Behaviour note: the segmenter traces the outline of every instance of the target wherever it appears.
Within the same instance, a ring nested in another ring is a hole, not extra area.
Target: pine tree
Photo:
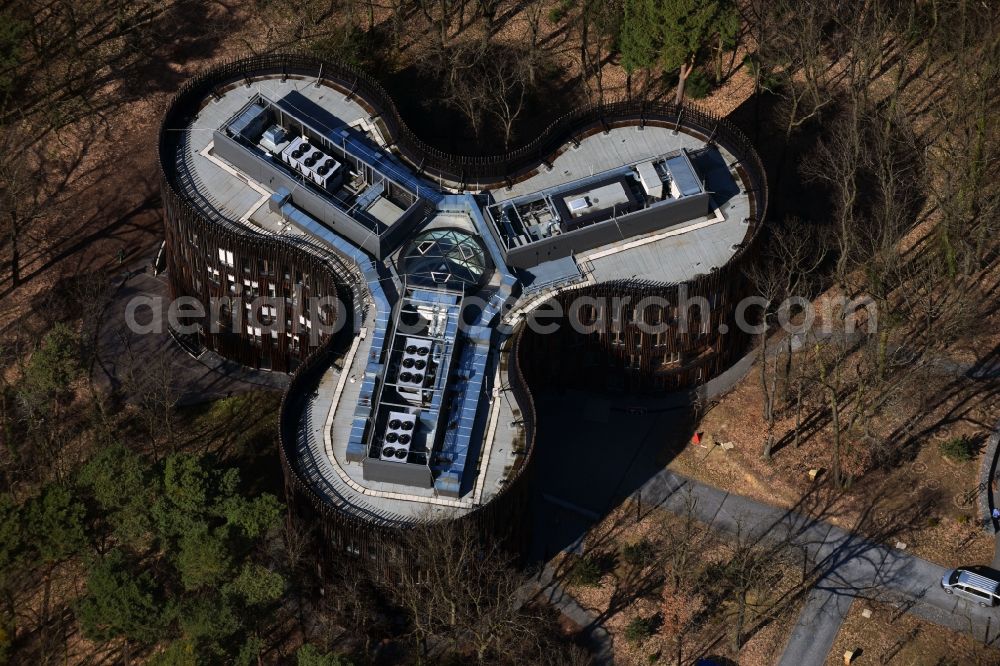
[[[645,71],[647,83],[650,68],[656,63],[660,27],[657,22],[657,9],[656,0],[626,0],[619,44],[622,65],[628,75],[627,84],[630,96],[633,74],[639,70]]]
[[[658,21],[661,29],[662,41],[659,60],[666,71],[678,71],[678,82],[674,101],[679,105],[683,102],[685,82],[694,69],[702,52],[707,49],[716,41],[731,42],[739,25],[734,0],[716,0],[710,3],[699,0],[660,0]]]

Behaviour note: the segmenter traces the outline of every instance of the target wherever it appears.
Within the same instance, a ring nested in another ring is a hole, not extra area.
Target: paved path
[[[699,519],[717,529],[733,533],[737,530],[769,542],[787,543],[791,547],[804,549],[822,576],[816,594],[811,594],[784,656],[783,663],[803,665],[822,664],[839,627],[828,621],[843,617],[854,597],[890,594],[903,601],[908,611],[922,618],[958,631],[970,632],[978,639],[990,645],[999,645],[1000,617],[996,608],[983,608],[944,593],[939,584],[945,568],[898,550],[884,546],[825,522],[794,511],[778,508],[699,483],[664,469],[643,486],[643,500],[676,513],[685,512],[687,494],[695,499],[694,510]]]
[[[853,603],[855,598],[834,584],[827,585],[822,581],[810,591],[780,660],[780,666],[795,666],[822,665],[826,660],[841,626]]]
[[[587,637],[590,644],[592,663],[598,666],[613,664],[613,642],[611,636],[602,625],[598,616],[594,613],[582,607],[557,581],[552,566],[545,566],[539,580],[534,585],[532,590],[578,626]]]
[[[642,485],[642,504],[644,513],[655,508],[684,515],[692,498],[694,516],[714,529],[733,534],[739,531],[743,538],[755,538],[772,545],[804,551],[819,579],[810,592],[780,661],[783,666],[819,666],[825,662],[844,618],[856,598],[878,598],[926,620],[972,636],[987,644],[1000,647],[1000,610],[993,608],[984,608],[944,593],[939,584],[945,568],[897,549],[885,546],[802,512],[776,507],[701,483],[667,469],[661,469]],[[605,632],[593,614],[579,607],[564,590],[553,585],[545,585],[567,615],[586,628],[603,653],[610,651]]]
[[[858,592],[852,588],[851,580],[836,582],[840,569],[835,566],[810,592],[790,637],[780,662],[781,666],[806,666],[824,664],[841,626]],[[931,362],[937,372],[977,380],[1000,378],[1000,364],[994,359],[982,362],[960,363],[940,358]],[[745,377],[756,360],[758,352],[754,349],[725,373],[708,383],[703,398],[711,399],[729,390]],[[997,424],[985,456],[990,459],[984,462],[987,487],[996,467],[995,459],[1000,437],[1000,424]],[[982,627],[984,641],[989,641],[1000,626],[1000,616],[989,612],[986,626]],[[970,622],[959,612],[948,626],[962,630],[970,630]],[[998,531],[992,568],[1000,570],[1000,533]],[[983,498],[992,500],[983,512],[987,517],[994,506],[999,505],[988,489]],[[785,348],[782,340],[768,348],[769,357],[783,352]],[[793,350],[801,349],[805,341],[802,335],[793,336]],[[936,616],[940,606],[933,610],[927,607],[925,617]],[[995,529],[997,522],[986,518],[991,529]],[[888,554],[884,548],[879,554],[884,561]],[[930,567],[937,566],[923,560],[918,560]],[[855,565],[846,565],[850,569],[860,569]],[[941,576],[935,570],[935,581]]]
[[[165,276],[154,276],[139,270],[129,274],[127,279],[117,281],[112,297],[105,310],[96,341],[96,361],[92,373],[93,382],[107,390],[123,389],[123,381],[135,359],[164,359],[164,367],[151,363],[152,371],[162,373],[179,404],[190,404],[256,390],[284,390],[289,377],[286,373],[251,370],[206,350],[196,357],[191,356],[171,337],[165,326],[159,332],[135,333],[126,324],[126,309],[132,298],[144,303],[155,303],[160,309],[160,322],[167,322],[166,310],[169,304],[169,291]],[[135,319],[142,324],[150,324],[153,313],[145,305],[135,313]]]

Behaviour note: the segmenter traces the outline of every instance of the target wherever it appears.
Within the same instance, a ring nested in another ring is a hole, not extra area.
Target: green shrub
[[[571,585],[594,587],[599,585],[602,573],[598,562],[592,556],[579,557],[570,570],[568,578]]]
[[[940,452],[943,456],[959,462],[964,462],[972,460],[975,457],[976,451],[974,443],[969,439],[963,436],[955,437],[943,442],[939,446]]]
[[[696,70],[689,75],[685,83],[685,95],[692,99],[700,99],[706,97],[711,90],[712,84],[710,80],[703,72]]]
[[[622,557],[624,561],[630,565],[637,567],[645,566],[651,563],[655,557],[655,547],[648,540],[643,540],[636,543],[627,545],[622,548]]]
[[[331,34],[315,40],[308,46],[314,54],[320,57],[340,60],[356,66],[365,66],[365,59],[370,50],[366,33],[356,28],[341,28],[333,30]]]
[[[749,74],[753,79],[760,75],[760,83],[763,88],[772,92],[779,92],[782,85],[781,79],[768,70],[761,71],[759,62],[752,54],[748,54],[744,57],[743,64]]]
[[[647,639],[653,635],[654,631],[654,623],[653,618],[646,618],[636,617],[626,626],[625,636],[628,641],[632,643],[639,643]]]
[[[566,17],[570,10],[575,5],[575,0],[561,0],[558,4],[551,8],[548,15],[550,22],[555,23],[559,23],[562,19]]]

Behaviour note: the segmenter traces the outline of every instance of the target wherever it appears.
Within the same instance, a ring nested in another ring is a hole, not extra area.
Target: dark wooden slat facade
[[[689,296],[705,296],[713,305],[707,329],[694,320],[685,332],[674,329],[662,341],[639,331],[633,311],[626,310],[621,334],[608,316],[596,332],[583,336],[564,325],[556,335],[536,335],[522,325],[514,335],[505,376],[522,415],[525,451],[521,464],[491,501],[454,520],[471,522],[484,537],[498,538],[524,553],[530,528],[529,503],[537,444],[533,388],[556,382],[607,386],[607,376],[618,373],[622,387],[637,390],[668,390],[689,387],[723,371],[745,348],[748,338],[733,324],[734,306],[747,290],[740,270],[753,256],[768,196],[764,170],[748,138],[726,120],[690,105],[625,100],[578,108],[556,119],[530,143],[498,156],[453,156],[425,144],[402,120],[391,97],[374,78],[351,67],[302,54],[262,54],[227,62],[188,81],[165,113],[159,140],[169,278],[174,296],[191,296],[206,305],[214,297],[231,296],[229,275],[234,285],[250,281],[253,292],[285,298],[346,295],[349,283],[357,285],[338,259],[304,241],[264,235],[225,218],[198,193],[198,185],[178,162],[178,139],[200,108],[221,90],[272,75],[320,81],[349,95],[372,114],[395,152],[420,172],[454,185],[474,182],[484,187],[521,181],[584,136],[613,127],[646,124],[674,127],[722,145],[739,159],[735,167],[751,200],[750,224],[744,245],[725,267],[686,283]],[[234,333],[203,333],[204,345],[246,365],[294,373],[278,414],[279,448],[290,515],[317,524],[329,548],[352,553],[388,577],[391,554],[414,521],[394,515],[363,516],[318,493],[297,455],[303,415],[311,393],[335,356],[332,337],[324,336],[317,347],[285,337],[258,341],[243,328]],[[631,296],[634,302],[653,294],[675,304],[680,286],[626,281],[595,285],[557,296],[565,308],[576,295],[599,297]],[[331,324],[334,317],[350,318],[350,312],[307,313]],[[729,325],[730,334],[718,334],[719,324]],[[674,321],[671,309],[660,315]]]
[[[332,359],[329,350],[324,349],[305,361],[293,376],[282,401],[279,417],[280,455],[285,481],[286,500],[294,513],[294,519],[318,526],[325,544],[334,551],[351,553],[381,576],[392,577],[391,565],[393,549],[401,547],[404,532],[416,524],[413,520],[386,513],[376,518],[369,515],[361,516],[346,507],[340,507],[317,492],[297,463],[296,452],[300,435],[300,421],[306,401]],[[469,523],[482,538],[499,540],[515,553],[526,553],[531,523],[529,512],[530,493],[534,469],[536,420],[533,395],[520,368],[522,331],[515,333],[511,347],[508,380],[510,389],[521,412],[525,452],[520,467],[513,472],[499,492],[490,501],[451,521]]]
[[[167,268],[173,298],[193,297],[205,308],[206,314],[200,324],[199,340],[205,347],[245,366],[290,373],[330,336],[328,332],[312,337],[309,329],[320,324],[332,328],[336,322],[337,275],[327,262],[298,247],[256,234],[246,233],[208,221],[169,188],[164,186],[165,215],[169,221],[166,228]],[[258,336],[248,329],[247,317],[234,325],[235,309],[251,303],[259,295],[285,303],[284,322],[274,322],[281,327],[276,338],[265,331]],[[309,310],[312,297],[330,298],[329,305],[316,312]],[[234,298],[232,307],[216,309],[220,315],[213,320],[211,303]],[[220,251],[233,254],[232,266],[218,257]],[[310,325],[304,324],[299,318],[300,314]]]

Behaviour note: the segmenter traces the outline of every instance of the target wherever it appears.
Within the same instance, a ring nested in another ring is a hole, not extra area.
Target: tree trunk
[[[766,329],[761,335],[759,360],[760,368],[760,382],[763,404],[763,415],[766,426],[766,433],[763,451],[764,460],[770,460],[773,443],[774,401],[774,382],[768,380],[767,363],[767,334]]]
[[[801,422],[802,406],[803,378],[800,369],[800,373],[797,379],[796,390],[797,391],[796,398],[795,415],[794,438],[793,446],[797,449],[801,443]]]
[[[675,104],[680,107],[683,103],[685,83],[687,78],[693,69],[693,59],[688,63],[682,64],[679,70],[679,75],[678,82],[675,94]]]
[[[19,235],[19,226],[17,222],[16,215],[12,215],[10,231],[11,255],[11,282],[12,288],[18,287],[21,281],[20,270]]]
[[[745,590],[739,590],[738,607],[736,617],[733,645],[733,651],[738,654],[740,648],[742,643],[742,630],[745,618],[746,596]]]
[[[793,337],[790,333],[787,337],[787,345],[785,351],[785,362],[783,366],[783,400],[784,408],[786,408],[790,401],[791,382],[793,345]]]
[[[832,387],[828,389],[831,418],[832,431],[834,442],[832,466],[832,471],[834,482],[838,487],[842,486],[840,452],[841,454],[841,443],[839,399],[836,390]]]
[[[723,43],[724,42],[721,33],[718,37],[716,52],[716,85],[720,85],[722,78],[722,65]]]

